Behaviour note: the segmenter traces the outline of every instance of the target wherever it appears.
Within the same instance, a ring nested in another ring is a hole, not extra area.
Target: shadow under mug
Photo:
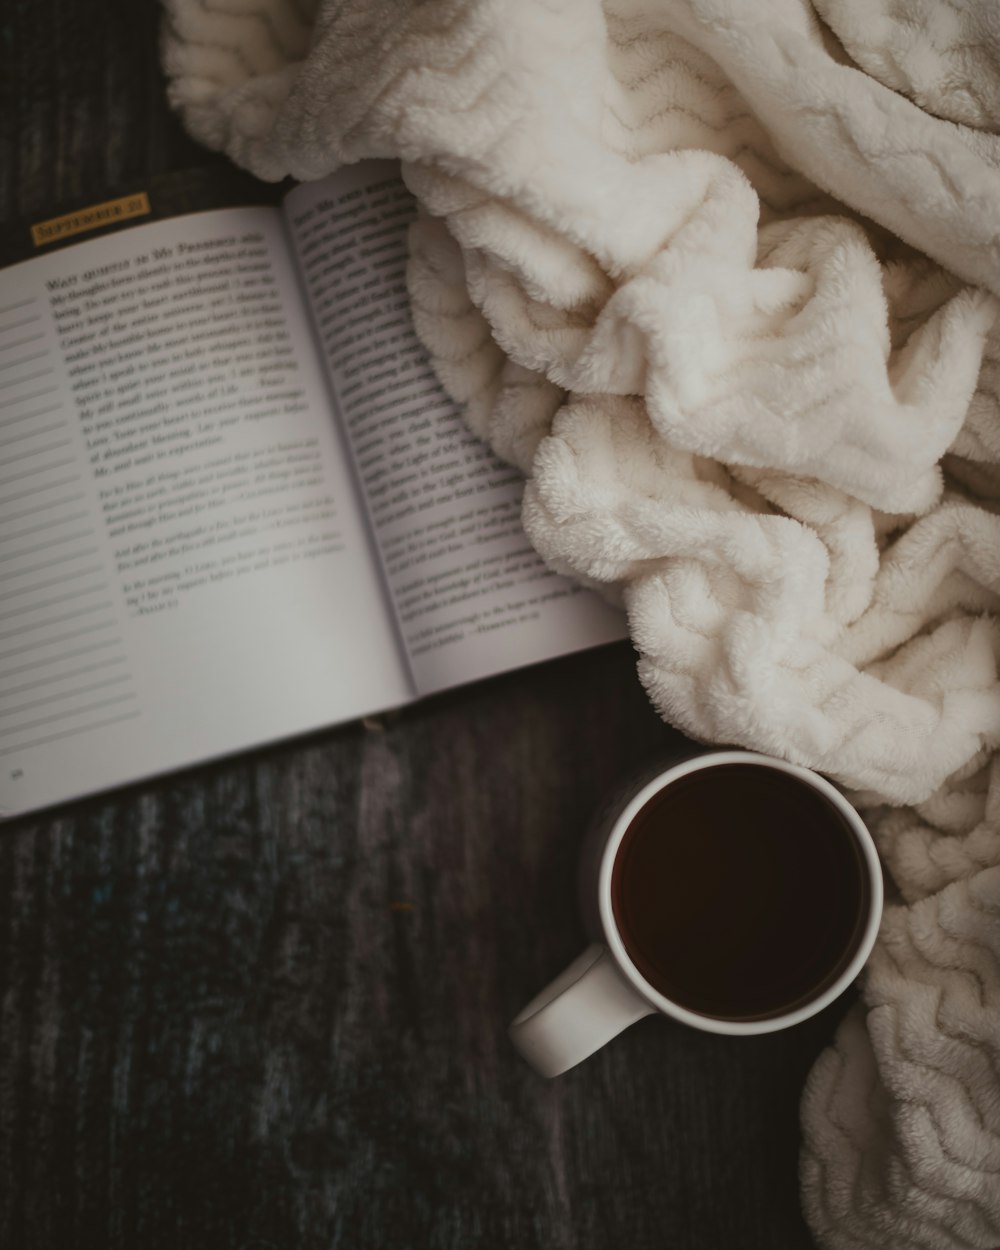
[[[805,768],[749,751],[705,751],[671,764],[607,806],[590,829],[581,864],[582,900],[598,939],[519,1013],[508,1030],[516,1048],[543,1075],[553,1077],[582,1061],[636,1020],[657,1012],[704,1031],[733,1035],[754,1035],[791,1027],[824,1009],[852,983],[872,951],[884,903],[881,868],[872,837],[856,811],[830,782]]]

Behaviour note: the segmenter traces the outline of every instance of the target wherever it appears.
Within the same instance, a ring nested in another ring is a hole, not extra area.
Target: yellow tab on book
[[[149,214],[151,210],[147,194],[141,192],[88,207],[32,226],[32,237],[36,247],[115,222]]]

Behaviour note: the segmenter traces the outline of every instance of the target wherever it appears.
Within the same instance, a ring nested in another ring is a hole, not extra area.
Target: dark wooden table
[[[506,1247],[581,1250],[810,1248],[797,1197],[798,1097],[805,1074],[844,1010],[843,1003],[786,1034],[744,1040],[707,1036],[651,1018],[554,1083],[534,1076],[505,1036],[506,1022],[585,942],[574,899],[573,861],[587,818],[605,791],[673,739],[646,703],[625,644],[522,672],[426,702],[371,728],[356,724],[22,821],[0,830],[0,1245],[6,1250],[85,1247],[265,1250]],[[187,139],[168,111],[157,58],[158,8],[149,0],[79,0],[67,5],[9,0],[0,10],[0,208],[6,220],[93,201],[123,183],[212,159]]]

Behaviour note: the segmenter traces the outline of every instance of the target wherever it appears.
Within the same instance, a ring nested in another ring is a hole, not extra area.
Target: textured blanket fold
[[[856,1009],[814,1069],[803,1097],[802,1201],[816,1237],[828,1247],[997,1247],[1000,1230],[1000,627],[1000,9],[971,0],[608,0],[438,0],[420,5],[356,0],[167,0],[165,55],[173,100],[194,135],[265,177],[317,177],[361,156],[398,156],[423,212],[411,235],[410,291],[417,328],[474,429],[526,473],[525,526],[547,561],[625,602],[644,684],[664,717],[696,737],[760,749],[824,771],[854,792],[876,835],[894,894]]]

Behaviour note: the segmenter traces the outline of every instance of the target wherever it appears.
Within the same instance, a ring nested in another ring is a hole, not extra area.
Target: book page
[[[340,415],[347,431],[418,691],[425,693],[626,636],[624,618],[594,594],[549,571],[529,544],[519,519],[523,482],[517,471],[499,461],[466,426],[457,405],[446,396],[413,329],[406,290],[407,230],[416,208],[394,162],[364,162],[323,181],[298,187],[285,199],[285,208],[328,364]]]
[[[0,813],[10,815],[400,703],[412,696],[412,688],[314,346],[277,209],[249,208],[201,213],[123,231],[6,269],[0,299]]]

